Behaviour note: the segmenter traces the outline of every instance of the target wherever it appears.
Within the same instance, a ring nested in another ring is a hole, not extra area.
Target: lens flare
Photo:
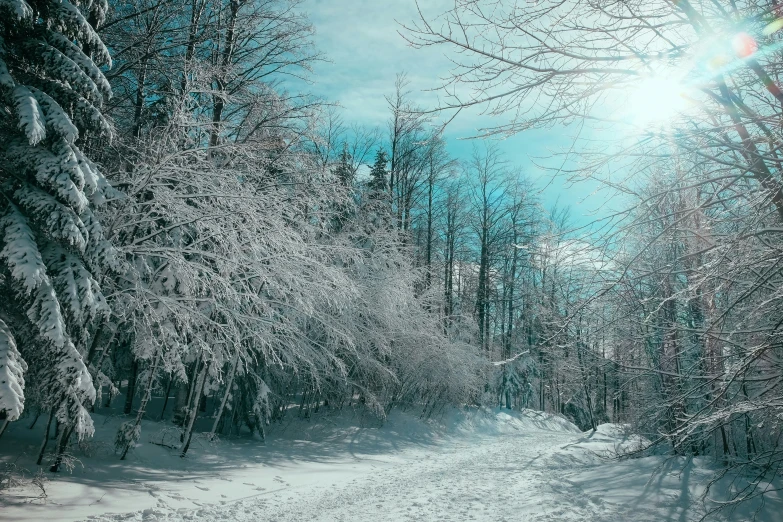
[[[752,56],[759,49],[758,44],[752,36],[743,32],[734,36],[732,40],[732,47],[737,57],[743,59]]]
[[[783,18],[779,18],[768,24],[763,30],[763,34],[768,37],[783,28]]]
[[[630,120],[637,125],[647,127],[655,127],[667,124],[679,113],[685,110],[689,103],[683,85],[674,79],[653,77],[643,80],[630,96],[628,108]]]

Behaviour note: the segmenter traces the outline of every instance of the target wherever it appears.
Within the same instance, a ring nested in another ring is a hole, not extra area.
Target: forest
[[[783,7],[775,0],[452,0],[439,15],[400,21],[399,33],[413,48],[435,48],[453,60],[448,78],[431,78],[441,104],[421,107],[404,71],[387,87],[385,126],[359,125],[338,101],[310,94],[314,64],[328,59],[316,45],[307,0],[0,0],[0,439],[10,425],[45,426],[36,462],[56,473],[78,443],[94,435],[93,415],[120,400],[125,419],[112,442],[117,459],[125,459],[141,438],[144,419],[166,422],[177,430],[179,455],[187,456],[195,432],[208,425],[208,438],[264,437],[268,427],[288,416],[307,418],[319,412],[361,407],[382,420],[394,409],[416,409],[426,418],[449,406],[486,406],[557,413],[587,431],[607,422],[625,424],[650,442],[638,454],[661,451],[683,456],[704,456],[754,479],[736,500],[766,493],[760,485],[783,474]],[[537,129],[560,129],[574,140],[555,154],[551,175],[601,188],[586,197],[606,202],[605,212],[586,224],[566,207],[545,204],[526,157],[515,157],[498,146],[499,139]],[[465,158],[450,153],[445,131],[452,120],[478,106],[498,123],[467,137]]]

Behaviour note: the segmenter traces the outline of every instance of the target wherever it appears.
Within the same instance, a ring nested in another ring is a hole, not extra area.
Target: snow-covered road
[[[575,441],[579,436],[550,432],[529,432],[522,434],[504,434],[491,441],[454,444],[440,451],[424,455],[415,462],[402,463],[369,475],[359,477],[336,487],[325,484],[276,507],[270,520],[285,521],[320,520],[325,521],[402,520],[491,520],[624,521],[631,520],[626,509],[591,498],[577,487],[568,483],[565,478],[579,469],[570,458],[563,458],[562,447]],[[249,501],[222,509],[210,510],[208,519],[260,520],[271,515],[263,502]]]
[[[148,522],[221,521],[253,522],[446,520],[507,521],[697,521],[706,511],[700,498],[710,477],[710,462],[656,457],[618,461],[606,457],[616,449],[635,445],[634,438],[626,438],[618,425],[603,425],[594,433],[582,433],[566,420],[536,411],[480,413],[455,412],[437,422],[426,422],[413,415],[396,413],[381,427],[363,426],[365,421],[348,416],[324,417],[318,423],[294,422],[280,428],[265,446],[251,440],[197,441],[190,458],[182,459],[154,442],[166,430],[150,424],[148,443],[140,443],[129,462],[120,464],[112,453],[83,458],[84,467],[47,484],[47,497],[43,502],[30,496],[36,492],[21,488],[0,496],[0,519],[20,522],[90,520],[95,522],[140,521]],[[760,503],[748,503],[735,512],[710,515],[707,520],[750,520],[755,513],[757,522],[780,522],[783,498],[773,491]],[[209,451],[197,451],[203,444],[211,444]],[[116,430],[109,418],[104,429]],[[14,442],[25,452],[23,439]]]
[[[390,461],[383,454],[371,457],[356,455],[356,460],[309,471],[319,478],[297,485],[286,480],[286,471],[275,470],[277,487],[242,500],[195,509],[166,510],[165,505],[132,514],[98,517],[93,520],[226,521],[357,521],[440,520],[515,521],[524,520],[581,521],[632,521],[688,520],[685,510],[670,510],[673,498],[658,491],[651,497],[642,496],[637,502],[615,503],[604,501],[600,495],[590,494],[580,486],[581,475],[609,463],[585,448],[601,450],[612,447],[618,439],[565,431],[568,425],[551,421],[536,425],[507,417],[505,429],[490,436],[482,433],[464,433],[424,448],[407,449]],[[334,473],[341,466],[349,469],[348,473]]]

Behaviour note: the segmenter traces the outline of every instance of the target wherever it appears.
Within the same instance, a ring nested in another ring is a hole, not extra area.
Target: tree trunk
[[[187,417],[189,412],[188,408],[193,399],[193,395],[195,392],[198,379],[201,369],[201,360],[199,357],[193,365],[192,373],[187,383],[181,384],[177,393],[177,402],[175,408],[174,416],[173,420],[176,425],[184,427],[187,422]],[[182,441],[184,441],[184,432],[183,437]]]
[[[164,401],[158,420],[162,422],[167,406],[171,390],[174,380],[172,375],[169,375],[169,379],[167,384],[167,388],[166,388]]]
[[[518,240],[517,234],[515,228],[513,235],[513,242],[512,246],[513,250],[512,255],[512,259],[509,278],[507,313],[507,330],[505,338],[505,347],[507,352],[507,356],[511,356],[511,346],[513,333],[514,313],[514,306],[516,279],[516,275],[518,255],[518,249],[515,247]]]
[[[192,0],[191,5],[191,16],[188,33],[188,38],[184,60],[183,74],[180,86],[183,96],[187,94],[186,91],[188,84],[188,78],[189,66],[195,54],[195,51],[199,29],[199,25],[202,14],[206,5],[206,0]]]
[[[128,383],[126,393],[126,398],[123,412],[127,415],[131,413],[132,409],[133,400],[135,395],[136,386],[136,382],[138,375],[138,361],[134,358],[131,367],[130,375],[128,379]]]
[[[430,173],[428,186],[427,219],[426,259],[426,269],[425,280],[426,288],[429,289],[431,285],[432,273],[432,254],[433,232],[433,203],[434,181],[434,169],[432,156],[430,154]]]
[[[208,367],[205,362],[200,377],[200,382],[197,387],[197,393],[194,401],[189,404],[189,416],[186,429],[183,435],[184,443],[179,457],[184,458],[189,448],[192,438],[192,432],[194,424],[199,412],[198,405],[204,389]]]
[[[132,134],[134,138],[139,138],[141,134],[141,117],[145,98],[144,93],[147,70],[147,57],[149,54],[149,44],[147,50],[140,64],[141,69],[138,74],[136,97],[134,105],[134,114],[133,119]]]
[[[55,458],[54,462],[50,468],[50,472],[55,473],[59,471],[59,468],[62,463],[63,455],[67,447],[69,440],[74,428],[73,426],[66,426],[61,429],[60,437],[57,444]]]
[[[48,418],[41,447],[35,464],[40,466],[48,443],[49,436],[51,424],[54,416],[54,406],[50,411]]]
[[[220,404],[210,433],[210,437],[214,437],[220,420],[228,401],[228,398],[231,392],[235,375],[237,370],[240,357],[239,356],[239,350],[237,350],[234,359],[226,385],[226,390]]]
[[[37,411],[32,423],[28,427],[28,429],[32,430],[37,422],[37,421],[39,418],[41,413],[39,409],[38,411]]]
[[[239,0],[231,0],[229,4],[230,15],[227,23],[228,25],[225,38],[220,67],[216,80],[217,86],[217,93],[214,97],[215,101],[213,107],[212,128],[210,134],[210,148],[214,148],[218,145],[220,136],[220,126],[222,122],[222,116],[225,105],[225,97],[228,95],[227,90],[227,80],[232,59],[236,40],[235,31],[236,23],[241,3]]]
[[[159,361],[162,355],[160,350],[159,350],[153,363],[149,370],[149,375],[146,384],[145,392],[138,409],[135,420],[134,426],[138,427],[140,424],[151,396],[155,375]],[[132,441],[128,441],[123,450],[120,460],[124,460],[132,444]]]

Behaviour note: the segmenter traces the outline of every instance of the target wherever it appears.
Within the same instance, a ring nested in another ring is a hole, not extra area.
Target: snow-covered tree
[[[25,399],[24,394],[24,373],[28,368],[16,347],[14,338],[11,333],[9,328],[4,322],[0,321],[0,412],[5,420],[0,427],[0,435],[9,422],[17,420],[23,411]]]
[[[387,170],[388,160],[385,150],[379,149],[376,154],[370,173],[370,179],[368,185],[368,187],[372,194],[376,194],[372,197],[379,197],[388,190],[388,174]]]
[[[111,127],[99,110],[112,91],[99,66],[111,66],[110,55],[94,28],[104,20],[108,7],[105,1],[75,4],[65,0],[4,0],[0,5],[0,162],[0,257],[5,298],[0,306],[4,351],[15,378],[17,393],[22,390],[21,376],[25,360],[30,369],[25,381],[39,390],[40,408],[51,409],[61,425],[61,442],[66,441],[72,432],[81,437],[92,433],[92,423],[85,407],[95,399],[95,390],[83,358],[93,319],[109,312],[97,279],[103,268],[115,261],[113,253],[92,210],[113,196],[112,190],[96,165],[82,151],[86,142],[110,139]],[[11,419],[18,417],[21,395],[15,406],[4,405]]]

